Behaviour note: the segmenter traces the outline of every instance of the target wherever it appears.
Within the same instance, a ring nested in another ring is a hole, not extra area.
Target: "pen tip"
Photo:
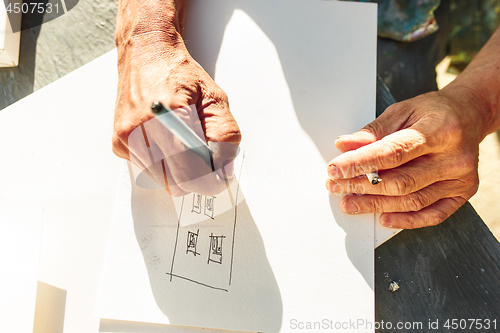
[[[151,105],[151,108],[154,113],[158,113],[163,109],[163,105],[158,101],[154,101]]]

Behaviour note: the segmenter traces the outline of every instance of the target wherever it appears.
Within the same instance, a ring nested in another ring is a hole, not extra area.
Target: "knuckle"
[[[468,199],[463,197],[454,197],[456,198],[451,198],[455,201],[455,205],[454,209],[452,213],[446,215],[446,219],[447,218],[453,213],[461,207],[466,203]]]
[[[364,126],[361,131],[362,131],[375,134],[376,135],[379,133],[383,133],[383,129],[381,127],[381,122],[376,120]]]
[[[393,104],[392,104],[388,107],[386,109],[379,118],[385,116],[383,117],[388,117],[395,113],[400,114],[401,112],[401,107],[404,103],[405,102],[401,102]]]
[[[217,92],[217,99],[219,99],[220,100],[222,104],[224,104],[228,106],[229,102],[229,99],[227,93],[223,90],[219,88]]]
[[[118,144],[119,142],[126,143],[128,142],[128,139],[133,129],[131,126],[127,126],[120,125],[116,126],[115,127],[113,138],[113,144]]]
[[[392,194],[397,195],[405,195],[414,192],[417,188],[417,184],[415,178],[409,174],[401,172],[392,182],[387,182],[389,183],[388,187],[388,191]]]
[[[419,132],[412,133],[412,138],[410,139],[398,141],[387,142],[380,151],[377,157],[378,162],[383,169],[387,169],[396,167],[405,163],[410,155],[414,151],[420,152],[424,150],[427,145],[427,139],[423,134]]]
[[[174,94],[178,97],[182,96],[182,100],[183,99],[187,97],[191,97],[196,96],[198,89],[198,85],[193,81],[177,81],[173,88]],[[177,106],[173,109],[177,109],[178,107]],[[175,100],[175,97],[171,99]]]
[[[428,206],[430,204],[430,200],[424,195],[418,192],[415,192],[405,197],[405,208],[409,211],[419,211],[424,208]]]
[[[234,144],[239,145],[242,139],[242,135],[238,125],[235,120],[231,118],[232,119],[227,119],[221,125],[219,121],[220,126],[206,126],[205,135],[209,141],[218,142],[222,142]]]
[[[176,61],[176,65],[181,68],[192,68],[193,66],[197,67],[198,64],[192,60],[193,59],[187,56],[183,56],[179,58],[178,57]]]
[[[385,145],[378,157],[378,161],[382,168],[390,168],[396,166],[398,166],[402,164],[404,160],[404,156],[407,151],[406,145],[402,143],[392,142],[392,143]]]
[[[475,173],[471,175],[464,178],[457,183],[458,188],[457,189],[458,191],[463,193],[469,198],[473,196],[478,190],[480,181],[478,176],[477,171]]]
[[[469,172],[473,170],[477,169],[478,161],[478,156],[471,154],[467,154],[462,156],[459,160],[459,164],[458,166],[462,171]]]
[[[206,106],[213,105],[219,108],[225,109],[229,109],[229,98],[226,92],[219,87],[215,82],[205,82],[201,85],[202,89],[202,93],[205,101],[204,103]]]
[[[406,218],[406,229],[415,229],[420,227],[418,221],[417,223],[417,218],[412,214],[408,214],[408,215]]]
[[[467,183],[466,187],[468,188],[467,194],[471,197],[478,191],[480,182],[477,172],[471,176],[466,179],[466,183]]]
[[[367,211],[368,212],[383,212],[382,206],[380,202],[375,198],[374,199],[373,197],[368,200],[366,205]]]
[[[439,146],[442,148],[448,148],[456,146],[457,142],[464,141],[465,134],[462,127],[460,120],[455,116],[449,113],[446,119],[445,126],[441,127],[442,135],[437,137],[433,138],[432,143],[433,146]],[[456,138],[453,140],[449,140],[449,138]]]
[[[242,136],[239,130],[240,129],[233,131],[231,131],[225,135],[224,140],[224,142],[231,143],[239,144],[241,142],[242,138]]]
[[[426,226],[434,226],[439,224],[446,220],[448,216],[445,212],[438,210],[437,211],[429,215],[427,221]]]
[[[242,140],[242,135],[238,127],[236,131],[231,132],[231,140],[228,141],[230,142],[238,143],[239,144]]]

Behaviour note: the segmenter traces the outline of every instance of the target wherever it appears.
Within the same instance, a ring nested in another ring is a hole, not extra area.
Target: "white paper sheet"
[[[0,327],[2,332],[12,332],[25,333],[32,332],[34,322],[38,272],[40,253],[43,214],[43,210],[26,210],[24,211],[0,211],[0,266],[2,270],[0,277]]]
[[[339,209],[340,196],[329,195],[325,188],[327,162],[339,154],[334,145],[336,136],[356,131],[375,117],[376,6],[372,4],[297,0],[200,0],[189,2],[185,39],[193,56],[228,94],[231,109],[243,133],[241,148],[245,155],[242,165],[238,193],[245,200],[214,219],[182,227],[172,198],[163,191],[138,188],[131,180],[128,167],[123,168],[112,224],[98,311],[101,318],[263,332],[291,331],[294,322],[374,320],[373,265],[374,231],[374,214],[348,216]],[[222,263],[211,261],[210,236],[222,236]],[[193,196],[189,194],[183,198],[187,213],[193,213]],[[195,254],[189,244],[195,237],[198,241]],[[358,332],[371,331],[360,326]]]
[[[112,51],[107,54],[6,108],[0,111],[0,210],[44,209],[44,228],[40,258],[39,281],[67,292],[64,317],[64,332],[97,332],[100,318],[94,316],[98,289],[105,255],[107,238],[115,199],[121,160],[112,153],[111,141],[117,84],[116,51]]]

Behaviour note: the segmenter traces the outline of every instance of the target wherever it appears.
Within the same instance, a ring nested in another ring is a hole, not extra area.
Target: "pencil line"
[[[183,208],[184,200],[185,196],[183,196],[181,204],[181,208],[179,214],[177,229],[176,238],[174,248],[173,256],[171,266],[170,273],[166,273],[170,275],[170,281],[172,281],[172,279],[173,273],[172,275],[173,270],[176,253],[176,249],[178,240],[180,224],[181,217]]]
[[[207,287],[214,289],[223,291],[228,292],[228,290],[226,289],[216,287],[206,284],[181,276],[169,273],[166,274],[171,276],[171,278],[174,277],[180,278],[194,283]]]
[[[243,152],[242,161],[240,169],[240,173],[238,179],[237,178],[238,184],[236,192],[234,208],[234,222],[233,227],[232,246],[231,253],[230,268],[229,285],[231,285],[232,277],[233,262],[234,252],[235,232],[236,228],[237,217],[238,197],[242,172],[243,165],[245,156],[245,152]]]

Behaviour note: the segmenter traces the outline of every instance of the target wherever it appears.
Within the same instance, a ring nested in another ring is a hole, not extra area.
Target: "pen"
[[[173,111],[158,101],[152,102],[151,108],[157,119],[182,142],[187,148],[195,153],[203,159],[207,165],[211,167],[213,172],[215,170],[213,160],[212,151],[208,145]]]
[[[379,176],[377,172],[374,172],[366,174],[366,176],[372,185],[375,185],[381,182],[382,180]]]

